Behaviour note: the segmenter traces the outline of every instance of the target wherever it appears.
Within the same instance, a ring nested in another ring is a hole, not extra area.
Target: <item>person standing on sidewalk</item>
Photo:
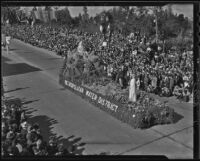
[[[6,46],[7,54],[9,54],[9,48],[11,37],[11,35],[10,37],[7,33],[6,36]]]
[[[2,33],[1,36],[1,43],[3,48],[5,48],[6,44],[6,38],[5,34]]]

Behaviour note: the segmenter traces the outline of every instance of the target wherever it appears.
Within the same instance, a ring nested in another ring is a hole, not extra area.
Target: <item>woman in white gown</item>
[[[136,102],[136,81],[135,74],[131,74],[131,77],[129,89],[129,102]]]
[[[6,36],[6,46],[7,54],[9,54],[9,48],[11,37],[7,35]]]

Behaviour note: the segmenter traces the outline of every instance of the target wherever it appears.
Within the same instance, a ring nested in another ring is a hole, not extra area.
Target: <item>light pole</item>
[[[56,15],[59,8],[58,6],[55,7],[56,13],[55,11],[56,23],[57,21],[57,16]]]
[[[158,19],[157,12],[157,8],[155,8],[155,18],[156,32],[156,45],[158,41]]]
[[[49,21],[49,6],[45,6],[45,8],[44,13],[46,14],[44,14],[46,23],[50,22]]]

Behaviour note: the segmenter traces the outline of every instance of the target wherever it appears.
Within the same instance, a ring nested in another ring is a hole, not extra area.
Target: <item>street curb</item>
[[[45,54],[50,54],[50,55],[55,57],[58,58],[62,58],[62,57],[58,55],[53,51],[49,51],[51,50],[46,49],[31,45],[32,44],[26,43],[18,39],[12,39],[15,41],[28,46],[36,50],[39,50],[41,53],[41,51],[47,53]]]

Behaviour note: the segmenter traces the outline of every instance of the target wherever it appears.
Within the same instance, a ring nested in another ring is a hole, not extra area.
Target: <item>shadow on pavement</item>
[[[109,152],[102,152],[98,154],[95,155],[113,155]]]
[[[54,60],[61,59],[63,58],[45,58],[48,60]]]
[[[181,115],[176,112],[175,111],[173,115],[174,119],[173,117],[173,122],[169,121],[168,123],[162,123],[166,125],[167,124],[171,125],[170,124],[172,125],[175,124],[179,121],[185,117]],[[146,127],[142,127],[141,130],[145,130],[158,125],[162,125],[163,124],[159,124],[155,123],[157,124],[153,124],[150,126]]]
[[[58,123],[58,121],[54,119],[47,117],[49,116],[43,115],[36,116],[32,116],[29,114],[35,111],[35,110],[30,111],[30,110],[26,112],[26,113],[30,115],[28,115],[28,122],[32,124],[37,123],[38,123],[41,130],[41,133],[45,141],[48,143],[48,140],[52,137],[56,139],[58,144],[62,143],[67,150],[72,151],[73,151],[74,154],[78,155],[82,155],[85,149],[84,147],[86,143],[82,143],[81,140],[83,138],[79,137],[75,137],[74,134],[67,138],[65,138],[62,136],[56,136],[58,135],[52,132],[53,126],[53,125]]]
[[[42,135],[44,138],[46,142],[50,136],[51,132],[51,130],[53,127],[51,126],[57,123],[58,123],[57,120],[49,118],[48,116],[44,115],[34,116],[30,116],[30,113],[34,112],[34,110],[30,111],[30,109],[28,113],[27,112],[26,110],[27,115],[29,113],[28,118],[28,122],[32,124],[37,123],[38,123],[41,130]]]
[[[29,118],[33,116],[32,114],[31,116],[32,113],[37,111],[37,110],[33,108],[23,107],[23,109],[25,112],[27,117]]]
[[[175,112],[174,115],[174,122],[172,123],[176,123],[185,117]]]
[[[6,62],[10,61],[11,61],[11,60],[3,56],[2,57],[2,75],[5,76],[10,76],[15,75],[28,73],[30,72],[41,71],[41,69],[37,68],[25,63],[23,63],[9,64]]]
[[[5,99],[5,104],[9,107],[13,104],[18,105],[16,106],[21,106],[22,105],[21,100],[21,99],[13,97],[9,98],[8,100],[8,97],[6,101]]]
[[[41,130],[41,133],[45,141],[48,143],[48,140],[52,137],[53,137],[57,140],[58,144],[62,143],[66,149],[73,152],[73,154],[80,155],[82,155],[85,149],[84,146],[87,144],[80,141],[83,139],[80,137],[76,137],[73,135],[70,136],[66,138],[62,137],[64,136],[59,136],[52,131],[53,127],[53,125],[57,124],[58,122],[57,120],[49,117],[45,115],[34,115],[33,113],[37,111],[36,109],[28,107],[29,106],[23,106],[23,108],[24,110],[28,120],[27,121],[32,124],[38,123]],[[39,100],[33,100],[31,101],[26,101],[21,104],[23,105],[28,104]]]
[[[22,102],[22,106],[23,105],[29,104],[40,100],[38,99],[35,100],[27,101]]]
[[[11,90],[5,91],[3,92],[8,93],[16,91],[26,89],[31,87],[25,87],[23,88],[18,88]]]
[[[34,54],[34,52],[28,51],[23,51],[20,53],[27,54]]]
[[[5,96],[6,99],[10,99],[15,97],[14,96]]]
[[[9,48],[9,51],[17,51],[19,49]]]

